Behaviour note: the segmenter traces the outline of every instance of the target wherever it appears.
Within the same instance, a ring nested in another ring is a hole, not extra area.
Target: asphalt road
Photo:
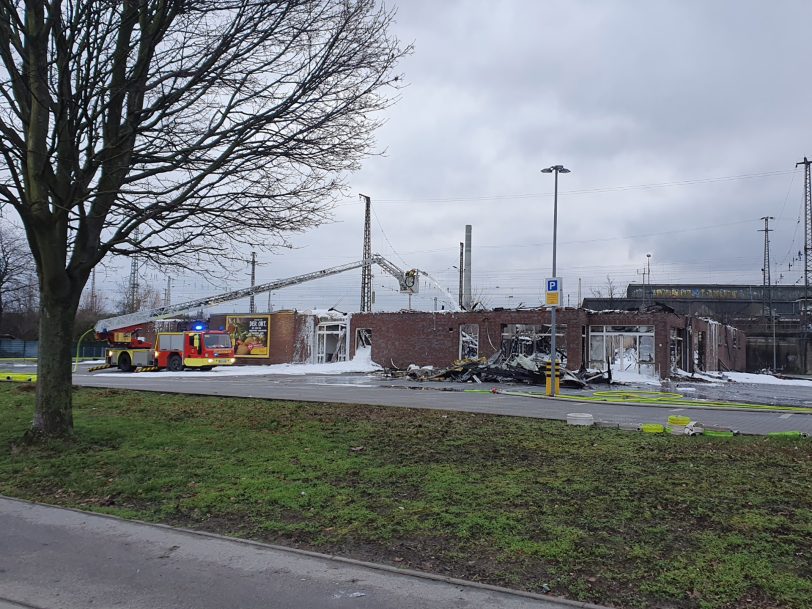
[[[86,609],[90,607],[130,609],[403,609],[461,609],[491,607],[510,609],[565,609],[583,605],[529,597],[442,578],[432,579],[405,571],[277,547],[24,502],[0,497],[0,609]]]
[[[162,392],[325,402],[349,403],[448,410],[565,420],[567,413],[583,412],[592,414],[596,420],[631,426],[649,422],[665,423],[669,414],[680,413],[704,424],[726,427],[748,434],[764,434],[775,431],[801,431],[812,435],[812,414],[804,414],[643,405],[620,405],[592,402],[500,395],[486,392],[492,387],[528,391],[528,386],[418,382],[387,379],[374,375],[315,375],[207,376],[188,371],[179,376],[170,376],[166,373],[129,374],[102,371],[91,374],[80,371],[73,376],[77,386],[115,387]],[[804,398],[812,399],[811,391],[806,387],[781,388],[795,396],[787,403],[803,404]],[[739,385],[735,391],[746,392],[747,386]],[[487,390],[485,393],[471,393],[471,389]],[[696,394],[685,391],[686,397]],[[761,391],[757,385],[753,390]]]

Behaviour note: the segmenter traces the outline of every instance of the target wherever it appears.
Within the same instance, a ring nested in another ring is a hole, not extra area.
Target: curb
[[[112,521],[170,530],[194,536],[238,543],[244,545],[330,561],[411,577],[489,591],[559,604],[563,606],[584,609],[615,609],[611,607],[567,599],[562,597],[519,590],[430,573],[407,569],[330,554],[323,553],[228,536],[208,532],[133,519],[128,519],[117,516],[11,497],[0,494],[0,499],[28,505],[64,510],[79,514],[107,519]],[[0,597],[0,601],[7,600]]]

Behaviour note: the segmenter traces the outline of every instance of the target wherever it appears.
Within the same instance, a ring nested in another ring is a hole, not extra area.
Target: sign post
[[[548,396],[554,396],[560,392],[558,380],[556,335],[557,334],[556,319],[557,309],[561,302],[562,284],[561,278],[555,277],[546,279],[545,301],[547,306],[551,308],[551,343],[550,364],[548,370],[548,381],[546,385],[546,392]]]
[[[561,283],[560,278],[556,277],[557,273],[556,259],[557,241],[557,226],[558,180],[559,173],[568,174],[571,170],[559,164],[541,169],[541,172],[547,174],[553,173],[555,177],[553,221],[552,274],[554,277],[547,280],[547,305],[552,307],[551,312],[551,361],[553,364],[553,373],[555,373],[555,367],[557,351],[556,350],[556,314],[557,308],[561,303]],[[557,392],[554,382],[551,386],[553,397]]]

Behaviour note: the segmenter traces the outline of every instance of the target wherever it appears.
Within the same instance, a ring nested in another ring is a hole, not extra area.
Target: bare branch
[[[40,303],[50,326],[41,325],[41,340],[57,350],[56,336],[66,334],[92,269],[108,255],[138,255],[160,264],[194,267],[203,259],[224,260],[234,255],[234,242],[269,248],[285,244],[287,235],[324,222],[347,177],[372,150],[379,112],[395,101],[401,81],[394,68],[406,52],[389,32],[394,13],[369,0],[0,0],[0,206],[11,205],[21,217],[39,276]],[[43,363],[40,387],[45,388],[55,373]],[[63,388],[70,383],[61,369]]]

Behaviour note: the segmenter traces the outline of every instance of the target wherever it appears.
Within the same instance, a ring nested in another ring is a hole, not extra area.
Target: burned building
[[[625,298],[586,298],[583,302],[584,308],[597,311],[604,310],[636,311],[654,309],[668,310],[680,315],[707,318],[741,329],[746,334],[747,370],[754,371],[773,367],[773,349],[775,349],[776,368],[781,371],[812,374],[812,303],[805,298],[805,288],[800,286],[725,285],[718,284],[629,284]]]
[[[424,312],[412,311],[346,314],[336,311],[286,311],[264,314],[211,314],[209,328],[226,330],[233,336],[238,364],[327,363],[350,360],[360,347],[370,347],[373,361],[386,368],[406,368],[410,365],[444,367],[459,359],[489,357],[500,352],[507,360],[519,354],[540,362],[549,358],[551,343],[550,311],[546,309],[460,312]],[[663,311],[610,311],[596,312],[583,309],[560,308],[557,322],[556,341],[559,358],[569,370],[587,369],[633,372],[655,378],[665,378],[678,369],[690,372],[744,370],[746,335],[738,329],[710,320]]]
[[[545,309],[460,312],[422,312],[412,311],[348,314],[333,310],[285,311],[261,314],[239,313],[210,315],[208,328],[227,331],[232,337],[238,364],[329,363],[350,360],[361,346],[371,348],[371,359],[385,368],[405,368],[411,365],[444,367],[459,359],[490,357],[499,352],[507,359],[520,355],[542,362],[549,359],[551,344],[550,310]],[[662,379],[678,369],[690,372],[744,370],[746,336],[741,330],[714,321],[663,311],[591,311],[583,309],[561,308],[558,315],[556,341],[559,359],[569,370],[588,369],[632,372]],[[172,319],[171,323],[195,323]],[[150,323],[145,333],[155,330]]]
[[[556,340],[559,357],[570,371],[585,368],[604,370],[608,367],[663,378],[675,370],[698,371],[745,370],[745,335],[739,330],[710,320],[689,317],[667,312],[631,312],[621,311],[593,312],[582,309],[562,308],[558,314]],[[542,359],[549,357],[551,332],[550,310],[494,310],[456,313],[439,312],[355,313],[350,318],[350,356],[357,347],[371,345],[372,360],[385,367],[404,368],[411,364],[444,367],[461,358],[489,357],[498,352],[507,356],[519,354]]]

